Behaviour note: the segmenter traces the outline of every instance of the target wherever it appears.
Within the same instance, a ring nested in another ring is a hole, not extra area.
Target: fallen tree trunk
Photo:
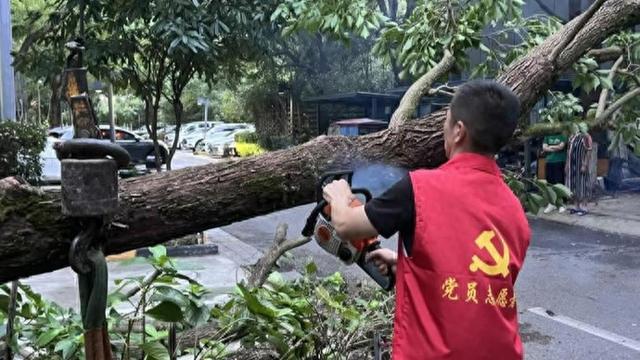
[[[131,179],[121,183],[121,208],[108,231],[107,253],[111,254],[164,242],[173,238],[313,201],[316,178],[324,171],[341,168],[353,168],[368,162],[383,162],[407,168],[434,167],[444,162],[441,127],[445,112],[439,111],[421,119],[403,124],[396,128],[357,138],[333,137],[322,136],[300,146],[241,160],[173,171]],[[0,283],[11,280],[68,266],[67,256],[69,244],[80,228],[74,220],[61,216],[59,195],[37,192],[23,186],[15,186],[0,192]],[[527,55],[510,66],[497,80],[512,88],[520,99],[523,113],[527,113],[543,93],[552,85],[559,75],[587,51],[618,30],[637,23],[640,16],[640,0],[607,1],[559,55],[554,64],[547,59],[553,50],[580,20],[578,16]]]

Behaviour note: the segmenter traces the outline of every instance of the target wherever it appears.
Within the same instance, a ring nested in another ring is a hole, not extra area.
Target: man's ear
[[[462,121],[457,121],[454,125],[453,130],[454,137],[453,139],[455,144],[462,144],[465,140],[467,136],[467,131],[466,127]]]

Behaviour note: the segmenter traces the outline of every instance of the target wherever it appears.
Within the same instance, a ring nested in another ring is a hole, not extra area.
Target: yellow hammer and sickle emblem
[[[495,263],[494,265],[487,264],[474,254],[469,268],[473,273],[479,270],[486,274],[491,276],[500,274],[504,277],[509,276],[509,271],[508,267],[510,259],[510,252],[506,243],[502,237],[498,233],[503,249],[503,254],[499,253],[495,246],[491,241],[496,235],[494,231],[484,231],[475,239],[475,244],[481,249],[486,249],[489,254]]]

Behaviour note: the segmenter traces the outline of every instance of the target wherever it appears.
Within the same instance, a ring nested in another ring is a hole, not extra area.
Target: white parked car
[[[209,122],[199,121],[185,124],[181,125],[179,137],[177,145],[178,149],[182,149],[185,143],[184,139],[194,134],[199,134],[204,137],[207,130],[219,124],[222,124],[222,122]],[[171,131],[165,135],[165,143],[172,145],[174,140],[175,132]]]
[[[207,150],[203,143],[206,139],[213,136],[217,133],[222,132],[228,132],[237,130],[250,131],[255,131],[255,127],[251,124],[239,123],[229,123],[217,125],[210,129],[204,134],[197,132],[185,137],[183,141],[183,147],[193,149],[194,152],[198,151]]]
[[[61,140],[53,136],[48,136],[46,142],[44,150],[40,153],[40,160],[42,167],[41,181],[46,184],[59,184],[61,180],[61,163],[56,154],[55,150],[53,149],[53,145]]]
[[[215,156],[236,156],[237,154],[235,146],[235,134],[246,131],[254,131],[253,128],[246,129],[238,128],[228,131],[223,131],[212,134],[212,136],[206,138],[203,142],[203,146],[210,155]]]

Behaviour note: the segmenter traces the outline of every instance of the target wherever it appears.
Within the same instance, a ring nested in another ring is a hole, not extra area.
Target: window
[[[137,140],[136,139],[135,135],[132,134],[121,130],[116,130],[115,132],[115,136],[116,140],[133,141]],[[109,134],[108,136],[109,131],[107,129],[107,134],[106,138],[109,138]]]

